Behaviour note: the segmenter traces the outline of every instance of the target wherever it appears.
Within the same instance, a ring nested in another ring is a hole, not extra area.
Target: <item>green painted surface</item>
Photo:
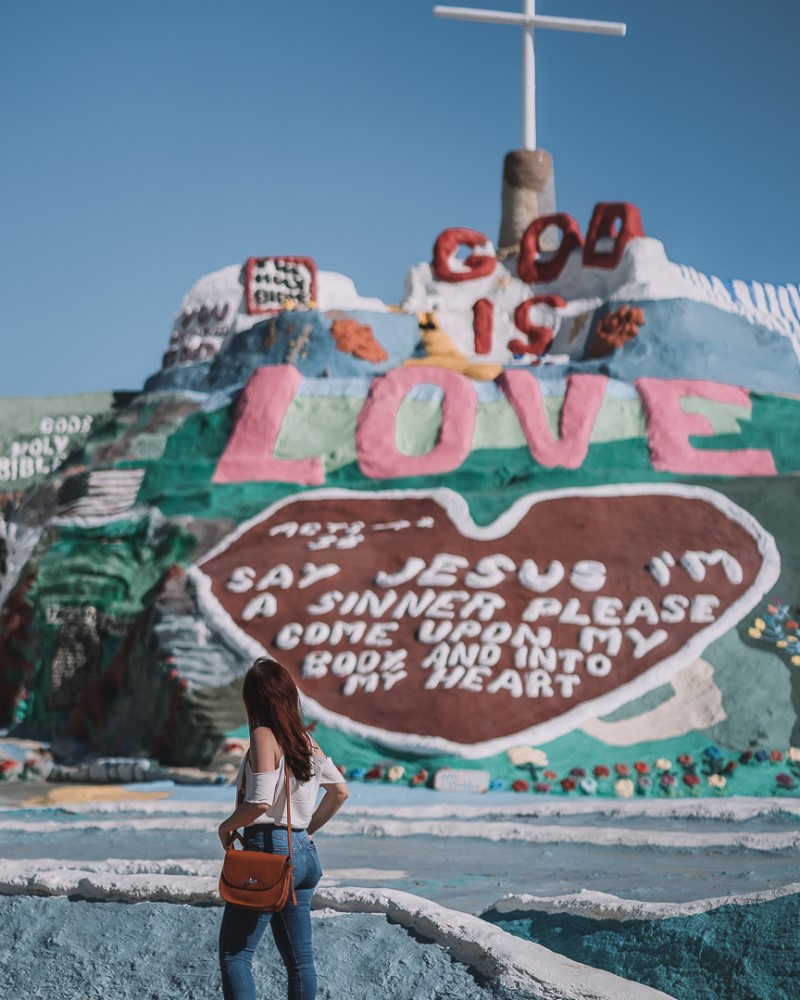
[[[605,970],[662,991],[678,1000],[796,1000],[800,968],[795,934],[800,913],[800,893],[756,904],[723,906],[702,914],[658,920],[599,920],[567,914],[483,914],[484,918],[525,940],[532,940],[575,961]]]

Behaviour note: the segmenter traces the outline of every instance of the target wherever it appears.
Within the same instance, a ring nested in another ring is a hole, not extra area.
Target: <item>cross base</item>
[[[522,149],[507,153],[504,161],[501,203],[501,224],[498,245],[498,254],[501,258],[513,255],[518,251],[522,235],[535,218],[556,213],[554,174],[552,157],[547,151]],[[557,240],[553,239],[553,247],[547,246],[548,241],[546,236],[542,242],[542,249],[557,249]]]

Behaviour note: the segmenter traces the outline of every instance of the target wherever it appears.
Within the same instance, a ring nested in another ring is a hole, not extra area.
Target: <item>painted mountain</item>
[[[411,774],[444,766],[485,768],[497,782],[531,775],[540,791],[661,794],[792,793],[800,756],[799,549],[800,287],[720,280],[671,262],[629,203],[601,203],[585,231],[566,213],[534,221],[515,255],[500,259],[484,233],[450,228],[436,238],[431,260],[409,270],[400,306],[360,297],[349,278],[317,270],[312,257],[257,256],[202,278],[183,299],[161,367],[138,393],[1,402],[0,487],[4,493],[0,723],[36,737],[66,737],[95,754],[146,754],[172,764],[208,764],[227,737],[247,733],[239,694],[242,675],[255,655],[273,655],[293,672],[315,730],[348,769]],[[543,234],[557,235],[557,251],[542,251]]]

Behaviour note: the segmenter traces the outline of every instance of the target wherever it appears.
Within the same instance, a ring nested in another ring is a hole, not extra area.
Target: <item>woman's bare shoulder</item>
[[[249,757],[251,770],[255,772],[273,771],[277,768],[281,752],[274,735],[271,729],[265,726],[258,726],[251,731],[251,737]]]
[[[326,755],[314,737],[309,733],[306,734],[316,756],[321,759],[325,759]]]

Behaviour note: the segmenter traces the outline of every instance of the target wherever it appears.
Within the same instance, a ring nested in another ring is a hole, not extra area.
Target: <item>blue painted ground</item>
[[[529,815],[530,799],[503,793],[487,796],[445,795],[425,790],[355,784],[341,820],[351,827],[321,832],[317,839],[327,884],[398,888],[463,911],[482,913],[506,893],[559,896],[592,889],[632,900],[676,903],[776,889],[798,880],[796,846],[765,850],[742,844],[687,847],[687,838],[700,834],[719,839],[750,834],[756,845],[772,837],[793,839],[798,830],[797,812],[780,802],[753,816],[736,817],[736,799],[721,804],[728,810],[717,816],[632,815],[622,803],[588,802],[578,814]],[[0,897],[5,943],[0,943],[0,995],[6,997],[127,998],[217,997],[214,942],[219,910],[173,903],[93,903],[81,900]],[[798,896],[752,905],[723,906],[705,915],[656,921],[596,921],[574,914],[488,914],[500,927],[580,961],[653,986],[682,1000],[797,1000],[791,977],[800,977]],[[216,827],[230,804],[231,788],[153,784],[128,786],[131,792],[166,791],[168,800],[126,804],[122,812],[112,803],[75,803],[63,809],[24,806],[25,798],[52,791],[54,785],[0,792],[0,857],[17,860],[22,871],[44,858],[91,862],[109,858],[220,861]],[[509,996],[450,959],[445,951],[374,915],[315,916],[320,941],[361,941],[346,969],[325,955],[327,984],[320,997],[370,997],[409,1000],[455,996],[471,1000]],[[349,976],[369,976],[370,950],[387,960],[387,992],[351,990]],[[557,834],[541,843],[488,838],[509,822],[524,831],[555,828]],[[57,992],[55,975],[34,961],[41,948],[58,955],[73,977]],[[632,830],[645,839],[634,846],[592,843],[602,828],[612,836]],[[438,823],[438,835],[401,835],[404,824],[425,820]],[[273,958],[263,955],[265,984],[275,978]],[[408,991],[392,992],[394,982],[420,975]],[[557,830],[571,828],[576,842],[559,842]],[[170,942],[162,954],[149,951],[166,939]]]

